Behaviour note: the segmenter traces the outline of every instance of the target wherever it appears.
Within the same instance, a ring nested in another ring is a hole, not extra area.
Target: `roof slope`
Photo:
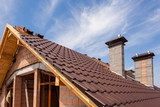
[[[108,70],[102,63],[100,63],[92,58],[60,45],[42,38],[35,36],[31,36],[21,35],[21,38],[49,62],[51,64],[56,68],[78,88],[100,107],[103,106],[123,106],[142,107],[142,105],[145,107],[150,107],[154,105],[154,107],[159,107],[160,105],[159,103],[160,99],[160,92],[154,90],[141,84],[132,82],[121,77]]]

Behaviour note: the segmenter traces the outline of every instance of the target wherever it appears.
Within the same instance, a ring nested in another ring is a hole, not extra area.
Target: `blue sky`
[[[82,53],[87,54],[92,57],[101,58],[105,62],[109,62],[109,52],[108,48],[105,44],[105,42],[116,37],[119,33],[129,40],[127,41],[125,48],[125,69],[134,69],[134,63],[131,58],[137,53],[139,54],[144,52],[151,51],[155,53],[154,62],[154,84],[160,87],[160,23],[160,0],[0,0],[0,39],[1,39],[6,23],[10,24],[13,26],[17,25],[20,26],[24,26],[29,29],[33,30],[35,33],[39,33],[45,35],[45,38],[75,50]]]

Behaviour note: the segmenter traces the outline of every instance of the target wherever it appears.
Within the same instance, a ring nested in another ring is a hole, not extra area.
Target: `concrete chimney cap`
[[[137,61],[137,60],[147,59],[147,58],[151,58],[156,55],[152,52],[149,51],[147,53],[143,53],[143,54],[136,54],[136,56],[132,57],[133,60],[135,61]],[[137,56],[138,55],[138,56]]]
[[[105,44],[109,46],[110,47],[115,46],[120,44],[124,44],[124,43],[129,41],[123,36],[118,36],[118,37],[107,42]]]

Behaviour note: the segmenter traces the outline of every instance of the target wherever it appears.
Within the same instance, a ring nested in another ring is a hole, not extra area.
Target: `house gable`
[[[15,54],[18,47],[18,46],[22,46],[27,48],[33,55],[37,57],[37,59],[45,65],[59,80],[60,81],[64,83],[62,84],[64,84],[77,96],[88,106],[92,106],[97,107],[97,105],[82,92],[71,82],[62,74],[60,73],[58,68],[52,65],[48,62],[46,58],[42,57],[42,55],[41,55],[36,51],[26,42],[21,38],[23,33],[24,36],[25,33],[20,32],[22,31],[17,31],[16,29],[11,26],[7,24],[6,27],[6,28],[14,37],[15,42],[16,40],[16,48],[14,53],[11,52],[9,52],[13,54],[12,60],[11,58],[10,63],[9,65],[8,63],[8,68],[6,70],[0,71],[1,73],[5,73],[4,77],[6,76],[7,72],[9,69],[9,67],[13,60]],[[1,49],[0,47],[2,54],[3,53],[3,49],[1,48],[4,48],[3,44],[5,45],[4,39],[2,39],[1,46],[0,45]],[[4,33],[3,38],[7,38],[8,36],[9,35],[5,34]],[[5,78],[0,78],[1,84],[2,82],[3,83]],[[0,88],[2,88],[2,84],[0,86]],[[8,62],[3,62],[6,63]],[[7,42],[7,39],[6,40]]]
[[[6,79],[7,81],[9,77],[16,71],[25,67],[29,66],[33,64],[41,62],[27,49],[27,48],[19,46],[17,50],[17,54],[16,52],[15,57],[12,63],[11,67],[10,67],[6,77]]]
[[[10,30],[8,29],[10,28],[6,27],[4,32],[0,46],[0,88],[1,88],[6,75],[9,68],[14,58],[14,56],[16,52],[18,46],[17,44],[17,40]]]
[[[72,50],[60,45],[42,38],[35,36],[22,34],[17,31],[12,27],[8,25],[9,29],[13,32],[21,45],[23,45],[39,59],[39,61],[43,63],[55,76],[73,92],[88,106],[95,106],[93,107],[100,106],[137,106],[141,105],[148,106],[148,101],[150,105],[154,105],[158,106],[159,104],[158,100],[160,100],[160,94],[159,92],[154,90],[139,83],[135,83],[131,81],[127,80],[122,77],[117,75],[106,68],[103,64],[99,63],[91,58],[87,56]]]

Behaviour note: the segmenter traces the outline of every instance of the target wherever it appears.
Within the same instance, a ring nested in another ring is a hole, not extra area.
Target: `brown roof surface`
[[[160,92],[160,88],[156,86],[154,86],[154,89]]]
[[[45,39],[41,38],[37,36],[31,36],[21,35],[21,38],[26,42],[42,56],[56,68],[78,88],[84,93],[98,105],[98,107],[111,106],[122,106],[129,107],[127,106],[138,107],[150,107],[154,105],[154,107],[159,107],[160,105],[159,100],[160,102],[160,92],[154,90],[141,84],[130,81],[123,78],[108,70],[104,65],[105,64],[100,63],[92,58],[60,45]]]

